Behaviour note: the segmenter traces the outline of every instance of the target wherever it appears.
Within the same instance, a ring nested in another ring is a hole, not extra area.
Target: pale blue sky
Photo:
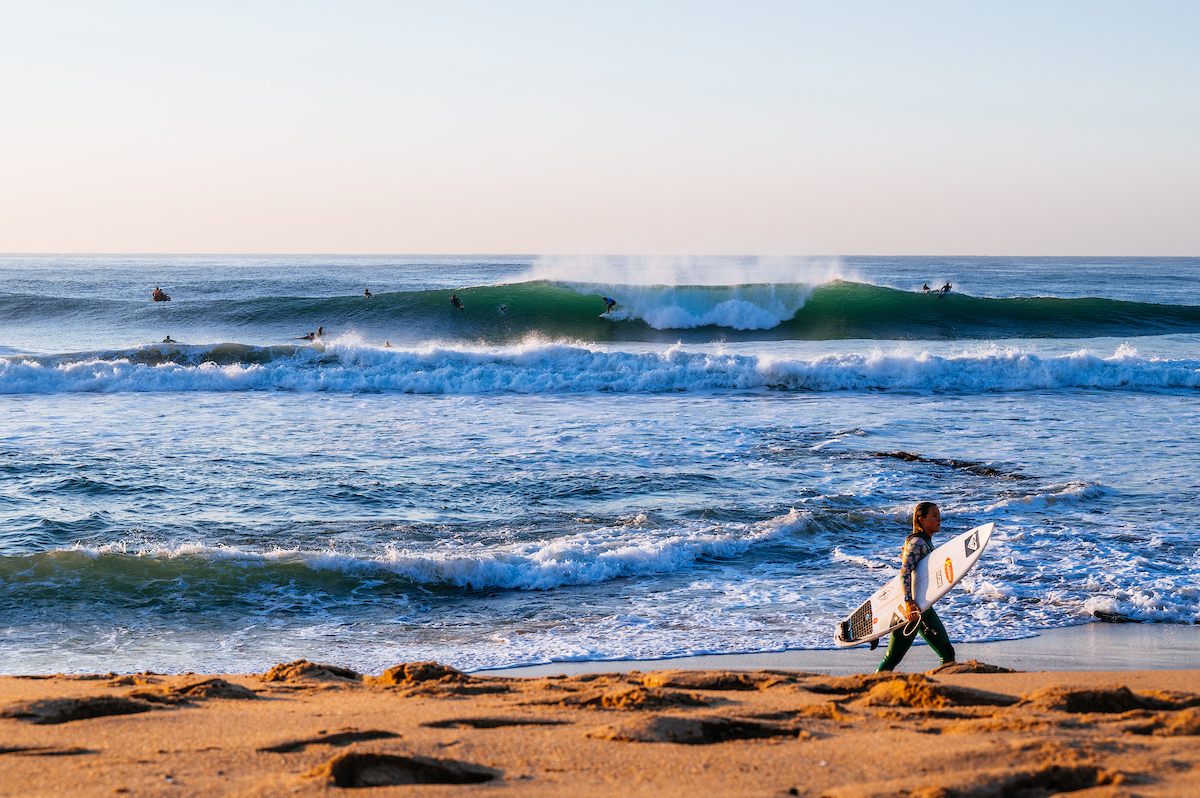
[[[1192,3],[1017,2],[947,3],[196,2],[0,3],[0,252],[656,253],[665,254],[1200,254],[1200,5]]]

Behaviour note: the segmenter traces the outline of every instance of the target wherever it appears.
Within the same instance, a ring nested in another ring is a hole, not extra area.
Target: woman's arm
[[[914,536],[907,539],[902,554],[902,564],[900,574],[906,609],[910,620],[913,614],[919,614],[921,609],[916,605],[913,593],[912,577],[917,565],[928,553],[928,548],[921,538]]]

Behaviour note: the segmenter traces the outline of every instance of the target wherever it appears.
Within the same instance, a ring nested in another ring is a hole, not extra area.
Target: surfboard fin
[[[875,650],[879,645],[879,639],[877,638],[870,641],[870,650]]]

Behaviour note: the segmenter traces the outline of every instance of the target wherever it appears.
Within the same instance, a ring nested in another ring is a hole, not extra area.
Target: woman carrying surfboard
[[[933,551],[932,536],[940,531],[941,523],[940,509],[933,502],[922,502],[917,504],[913,512],[912,531],[906,538],[902,552],[902,563],[900,581],[903,587],[907,623],[891,633],[887,652],[877,671],[891,671],[898,665],[910,648],[918,631],[928,644],[939,656],[943,665],[955,661],[955,654],[947,632],[932,606],[922,613],[913,595],[913,575],[918,563]]]

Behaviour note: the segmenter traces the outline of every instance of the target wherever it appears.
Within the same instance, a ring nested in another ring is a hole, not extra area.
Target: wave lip
[[[640,353],[601,350],[560,343],[533,342],[513,347],[469,347],[433,346],[416,349],[372,347],[352,338],[304,347],[254,347],[224,344],[192,351],[164,354],[160,346],[124,351],[41,357],[15,356],[0,358],[0,395],[76,392],[273,391],[391,392],[441,394],[712,391],[717,390],[849,391],[918,390],[975,393],[1073,388],[1118,389],[1194,389],[1200,386],[1200,361],[1144,358],[1124,344],[1107,358],[1085,350],[1063,355],[1038,355],[1013,347],[993,347],[944,356],[927,353],[882,352],[831,354],[806,358],[688,352],[678,346],[660,352]]]
[[[205,582],[219,592],[218,581],[227,580],[225,587],[243,584],[242,573],[225,574],[230,569],[304,570],[314,575],[331,572],[377,577],[382,572],[413,584],[474,589],[546,590],[561,586],[598,584],[626,577],[682,571],[705,559],[736,558],[753,547],[804,528],[811,519],[810,513],[793,510],[781,516],[750,524],[691,525],[655,530],[642,515],[623,525],[615,525],[550,539],[497,545],[444,542],[440,551],[415,550],[391,546],[379,552],[304,551],[299,549],[250,551],[230,546],[198,543],[134,544],[116,542],[98,546],[77,546],[36,554],[0,558],[0,575],[11,581],[38,580],[33,572],[52,571],[55,579],[87,580],[96,575],[110,584],[121,573],[132,591],[142,591],[151,573],[155,582],[176,580]]]
[[[594,584],[631,576],[671,572],[686,569],[700,559],[737,557],[753,546],[806,525],[810,515],[792,510],[787,515],[750,525],[727,525],[723,528],[699,527],[668,530],[649,536],[643,533],[631,535],[628,529],[616,527],[582,533],[545,542],[532,542],[495,548],[469,547],[443,554],[420,554],[397,548],[368,561],[330,555],[309,559],[310,567],[346,570],[381,568],[421,584],[451,584],[457,587],[541,590],[568,585]]]

